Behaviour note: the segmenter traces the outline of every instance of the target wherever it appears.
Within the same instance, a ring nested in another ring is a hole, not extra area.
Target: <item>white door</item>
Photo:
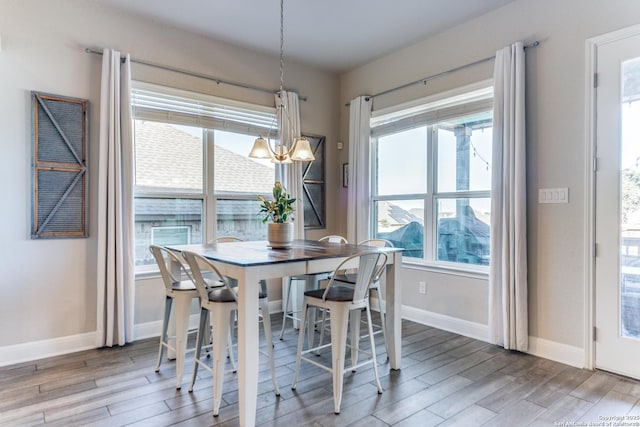
[[[596,230],[595,289],[595,322],[596,326],[595,363],[597,368],[640,379],[640,277],[640,33],[597,46],[596,131],[596,155],[597,159],[595,217]]]

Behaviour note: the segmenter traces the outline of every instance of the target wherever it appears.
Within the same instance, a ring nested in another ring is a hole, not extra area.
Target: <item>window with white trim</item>
[[[155,263],[147,247],[153,243],[165,245],[207,242],[218,236],[233,236],[248,240],[266,240],[266,227],[258,213],[258,195],[269,196],[275,179],[275,168],[272,162],[248,158],[248,154],[257,135],[277,135],[275,108],[249,104],[135,81],[132,93],[134,124],[135,176],[134,200],[135,220],[135,261],[137,273],[155,269]]]
[[[481,268],[489,265],[491,197],[492,111],[492,87],[485,87],[459,93],[372,113],[371,124],[372,157],[371,224],[373,236],[390,240],[397,246],[405,248],[404,255],[406,261],[457,268]]]

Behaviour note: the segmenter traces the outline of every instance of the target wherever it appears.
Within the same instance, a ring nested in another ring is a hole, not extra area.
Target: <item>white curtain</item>
[[[371,98],[366,96],[360,96],[350,101],[349,148],[348,199],[347,222],[347,238],[349,242],[355,243],[369,238],[370,196],[370,173],[369,169],[370,137],[370,122],[372,105]]]
[[[491,259],[489,289],[489,341],[507,348],[526,352],[528,346],[527,273],[526,182],[525,101],[525,67],[524,48],[521,42],[497,51],[494,72],[494,90],[492,176],[491,233]]]
[[[98,186],[97,316],[97,347],[118,345],[122,345],[133,340],[134,311],[133,194],[133,144],[130,89],[130,59],[127,55],[123,64],[120,52],[105,48],[103,55],[100,112],[100,122]]]
[[[288,92],[284,90],[275,95],[275,102],[278,109],[278,119],[279,133],[281,137],[281,141],[286,142],[287,148],[291,148],[295,137],[299,137],[301,134],[298,93],[292,92]],[[302,162],[295,162],[283,165],[281,179],[285,187],[292,197],[297,198],[294,207],[295,211],[294,218],[294,239],[304,239],[304,222],[303,199],[303,167]],[[283,108],[279,108],[282,104]]]

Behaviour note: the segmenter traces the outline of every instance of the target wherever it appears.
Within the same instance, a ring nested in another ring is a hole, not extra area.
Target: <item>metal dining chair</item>
[[[203,367],[213,375],[213,415],[218,416],[221,402],[225,360],[223,356],[228,345],[228,331],[230,327],[234,313],[237,308],[237,294],[228,277],[222,275],[212,262],[200,255],[186,251],[182,253],[191,269],[193,280],[199,296],[201,309],[199,327],[196,342],[193,373],[189,391],[192,392],[199,366]],[[272,380],[276,396],[280,395],[276,378],[273,354],[273,347],[268,299],[265,292],[260,292],[260,297],[259,305],[261,313],[267,351],[266,352],[269,359]],[[209,321],[211,325],[213,346],[213,362],[211,368],[201,357],[205,334],[209,327]],[[224,286],[212,290],[207,288],[202,272],[209,272],[222,280]]]
[[[353,361],[349,369],[353,371],[362,366],[372,364],[375,379],[379,394],[383,393],[382,388],[379,380],[369,301],[369,293],[371,284],[387,263],[387,255],[380,251],[359,253],[346,258],[336,269],[334,273],[339,272],[348,264],[358,260],[358,270],[353,287],[347,287],[334,280],[335,273],[329,280],[326,288],[306,291],[304,297],[301,325],[299,334],[294,375],[291,388],[295,390],[297,386],[297,382],[301,361],[310,363],[332,373],[333,381],[334,413],[339,414],[342,399],[343,377],[345,370],[345,354],[347,343],[347,333],[349,316],[364,309],[366,313],[370,351],[360,350],[360,353],[368,354],[369,358],[363,362]],[[303,351],[305,330],[309,330],[309,334],[313,333],[310,327],[305,327],[305,318],[310,307],[322,308],[329,311],[331,328],[331,343],[308,348]],[[311,353],[316,353],[331,345],[331,367],[322,364],[317,357],[305,357]],[[358,343],[351,342],[352,347]]]
[[[386,309],[386,296],[384,290],[384,286],[380,286],[380,276],[384,271],[384,267],[371,283],[370,290],[374,291],[376,296],[378,312],[380,319],[380,325],[373,325],[377,329],[374,334],[382,333],[385,349],[388,359],[388,348],[387,344],[385,323]],[[355,286],[356,273],[343,271],[338,273],[334,276],[334,280],[346,286]],[[394,247],[393,243],[385,239],[374,238],[360,241],[358,245],[378,247]],[[322,343],[324,330],[324,328],[321,330],[320,343]],[[324,327],[324,317],[322,323]],[[358,331],[352,331],[355,333]]]
[[[291,319],[293,322],[301,320],[297,315],[300,311],[295,309],[293,302],[291,300],[291,292],[293,281],[301,281],[306,283],[309,278],[313,280],[315,289],[319,288],[319,282],[328,279],[329,275],[329,272],[325,272],[321,273],[307,275],[293,276],[289,278],[288,284],[283,291],[283,303],[282,307],[283,311],[282,324],[280,335],[280,340],[284,339],[285,328],[287,319]],[[325,241],[330,243],[341,244],[348,243],[347,239],[342,236],[336,235],[328,235],[317,240],[320,241]],[[289,305],[292,304],[291,310],[289,310]]]
[[[149,248],[154,257],[159,268],[165,289],[165,304],[158,356],[155,372],[159,372],[165,348],[176,353],[176,388],[181,389],[185,353],[194,349],[187,350],[188,328],[188,322],[192,300],[199,297],[198,293],[190,275],[188,266],[183,258],[178,254],[166,248],[152,244]],[[169,321],[174,301],[175,305],[174,315],[175,321],[175,336],[168,336]],[[203,285],[209,289],[222,286],[222,282],[211,280],[207,280]],[[182,275],[188,276],[188,280],[182,280]],[[177,267],[178,271],[172,272],[173,266]],[[170,339],[175,339],[175,344],[171,345]]]

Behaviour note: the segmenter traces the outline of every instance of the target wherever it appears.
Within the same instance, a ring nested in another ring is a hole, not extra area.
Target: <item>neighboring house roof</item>
[[[135,127],[136,185],[140,188],[153,189],[159,191],[170,188],[174,190],[189,192],[200,192],[203,187],[203,176],[202,169],[203,161],[202,138],[194,136],[166,123],[136,120]],[[214,169],[215,192],[224,192],[271,193],[274,179],[274,169],[216,145]]]
[[[412,222],[423,223],[423,218],[419,217],[395,204],[393,202],[385,201],[380,201],[378,204],[378,221],[383,223],[399,225],[400,224],[408,224]]]
[[[218,146],[215,147],[215,186],[216,192],[246,192],[254,194],[259,193],[271,194],[273,190],[275,176],[274,169],[254,161],[247,157],[242,156]]]
[[[197,199],[182,199],[178,201],[175,199],[155,198],[137,197],[135,200],[136,221],[149,221],[162,219],[163,217],[174,218],[179,218],[184,221],[200,220],[203,208],[202,201]],[[255,201],[237,200],[223,200],[216,204],[216,214],[219,220],[252,220],[259,221],[263,218],[259,211],[259,206],[260,202],[256,199]]]
[[[203,189],[202,170],[203,160],[202,139],[183,132],[170,125],[165,123],[136,120],[135,125],[136,185],[140,187],[160,189],[165,188],[174,188],[194,191]]]

